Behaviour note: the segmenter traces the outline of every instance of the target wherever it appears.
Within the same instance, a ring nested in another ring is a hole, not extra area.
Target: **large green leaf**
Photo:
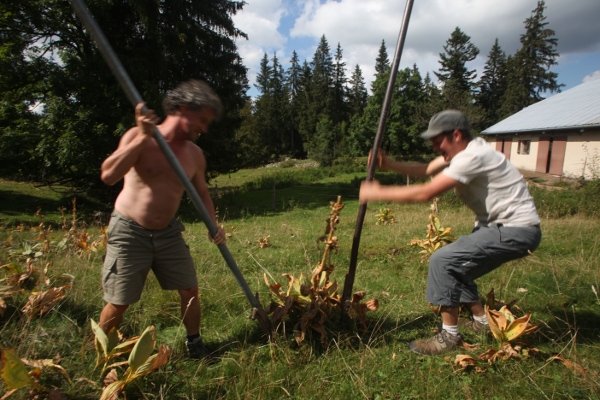
[[[108,357],[109,347],[109,340],[106,334],[94,320],[90,319],[92,329],[95,335],[96,347],[100,346],[101,351],[102,350],[104,358]]]
[[[139,367],[145,363],[148,359],[154,350],[155,345],[156,341],[156,334],[154,326],[150,326],[141,334],[140,338],[132,350],[129,357],[128,361],[131,371],[135,373]]]

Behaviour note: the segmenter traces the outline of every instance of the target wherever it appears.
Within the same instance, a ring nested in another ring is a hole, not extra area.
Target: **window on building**
[[[520,154],[524,155],[528,155],[530,152],[530,150],[531,140],[519,140],[518,143],[517,153]]]

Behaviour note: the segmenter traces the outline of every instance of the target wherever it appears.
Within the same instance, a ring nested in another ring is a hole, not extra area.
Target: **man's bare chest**
[[[166,157],[157,145],[147,148],[134,167],[138,175],[145,180],[151,180],[158,179],[162,177],[166,179],[177,179],[176,175]],[[189,178],[195,175],[196,163],[190,150],[185,146],[172,146],[171,148],[178,162],[182,167]]]

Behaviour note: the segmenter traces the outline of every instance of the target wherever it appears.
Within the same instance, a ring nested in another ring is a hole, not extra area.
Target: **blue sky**
[[[286,69],[293,50],[297,52],[301,62],[312,60],[317,44],[324,34],[333,54],[339,42],[342,48],[348,78],[358,63],[369,88],[374,75],[374,65],[381,42],[385,40],[390,60],[393,59],[406,2],[383,0],[246,0],[247,4],[234,18],[236,26],[249,35],[249,40],[238,40],[239,52],[249,70],[250,95],[256,95],[254,84],[260,61],[266,52],[270,60],[274,53]],[[537,6],[537,0],[414,0],[404,48],[401,59],[400,68],[411,66],[415,63],[424,77],[427,71],[434,78],[433,72],[439,69],[439,54],[453,30],[458,26],[480,50],[479,57],[468,66],[481,72],[496,37],[506,54],[513,54],[520,46],[519,37],[525,32],[524,21]],[[591,79],[600,78],[600,0],[545,0],[547,28],[554,29],[560,55],[558,65],[551,70],[558,73],[558,81],[565,85],[563,91]]]

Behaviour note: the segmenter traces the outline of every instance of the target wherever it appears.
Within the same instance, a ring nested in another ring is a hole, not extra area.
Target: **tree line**
[[[326,38],[322,37],[311,61],[300,61],[296,52],[292,53],[288,68],[284,69],[276,54],[263,56],[255,86],[260,94],[254,99],[248,96],[247,69],[238,53],[235,41],[248,36],[233,25],[232,16],[244,6],[244,1],[222,0],[199,1],[89,0],[88,6],[142,96],[160,114],[162,96],[181,81],[193,78],[205,79],[223,99],[226,115],[198,140],[206,155],[211,175],[259,165],[287,157],[312,158],[325,165],[344,162],[350,157],[366,154],[372,146],[391,69],[386,44],[382,41],[375,63],[376,76],[368,92],[360,66],[356,65],[349,74],[340,43],[333,52]],[[4,0],[0,5],[0,177],[63,185],[99,195],[108,192],[99,179],[99,167],[103,159],[115,149],[122,134],[134,123],[132,108],[91,39],[74,14],[69,3],[63,0]],[[411,158],[428,158],[430,152],[418,135],[426,126],[430,115],[444,108],[457,108],[465,111],[478,131],[542,99],[543,93],[560,91],[556,73],[549,71],[558,58],[557,39],[545,20],[543,0],[525,20],[520,49],[514,55],[506,55],[497,39],[491,48],[481,78],[467,66],[480,53],[467,34],[457,27],[443,46],[435,83],[428,73],[423,77],[416,65],[398,72],[382,147],[391,154]]]
[[[364,155],[372,148],[391,71],[386,45],[382,40],[375,63],[375,78],[368,93],[360,66],[356,64],[348,79],[348,69],[343,60],[343,52],[340,43],[333,52],[326,38],[322,37],[311,61],[300,64],[297,54],[293,53],[287,70],[283,69],[276,53],[270,58],[264,54],[255,86],[259,93],[257,98],[248,100],[244,109],[243,122],[236,136],[240,143],[240,156],[245,166],[259,165],[266,160],[274,161],[284,156],[313,158],[325,165],[346,161],[346,157]],[[520,36],[521,48],[512,55],[507,55],[502,49],[497,38],[491,47],[481,77],[477,79],[476,71],[467,65],[479,55],[480,50],[471,42],[471,38],[457,26],[451,34],[439,56],[439,70],[435,72],[436,84],[428,73],[423,77],[417,65],[398,71],[382,146],[388,153],[406,158],[424,158],[431,156],[430,150],[419,137],[419,133],[426,129],[429,118],[436,112],[449,107],[466,111],[476,133],[542,99],[544,93],[560,91],[556,73],[550,71],[559,55],[556,50],[557,40],[544,15],[545,4],[541,0],[524,22],[525,32]]]

